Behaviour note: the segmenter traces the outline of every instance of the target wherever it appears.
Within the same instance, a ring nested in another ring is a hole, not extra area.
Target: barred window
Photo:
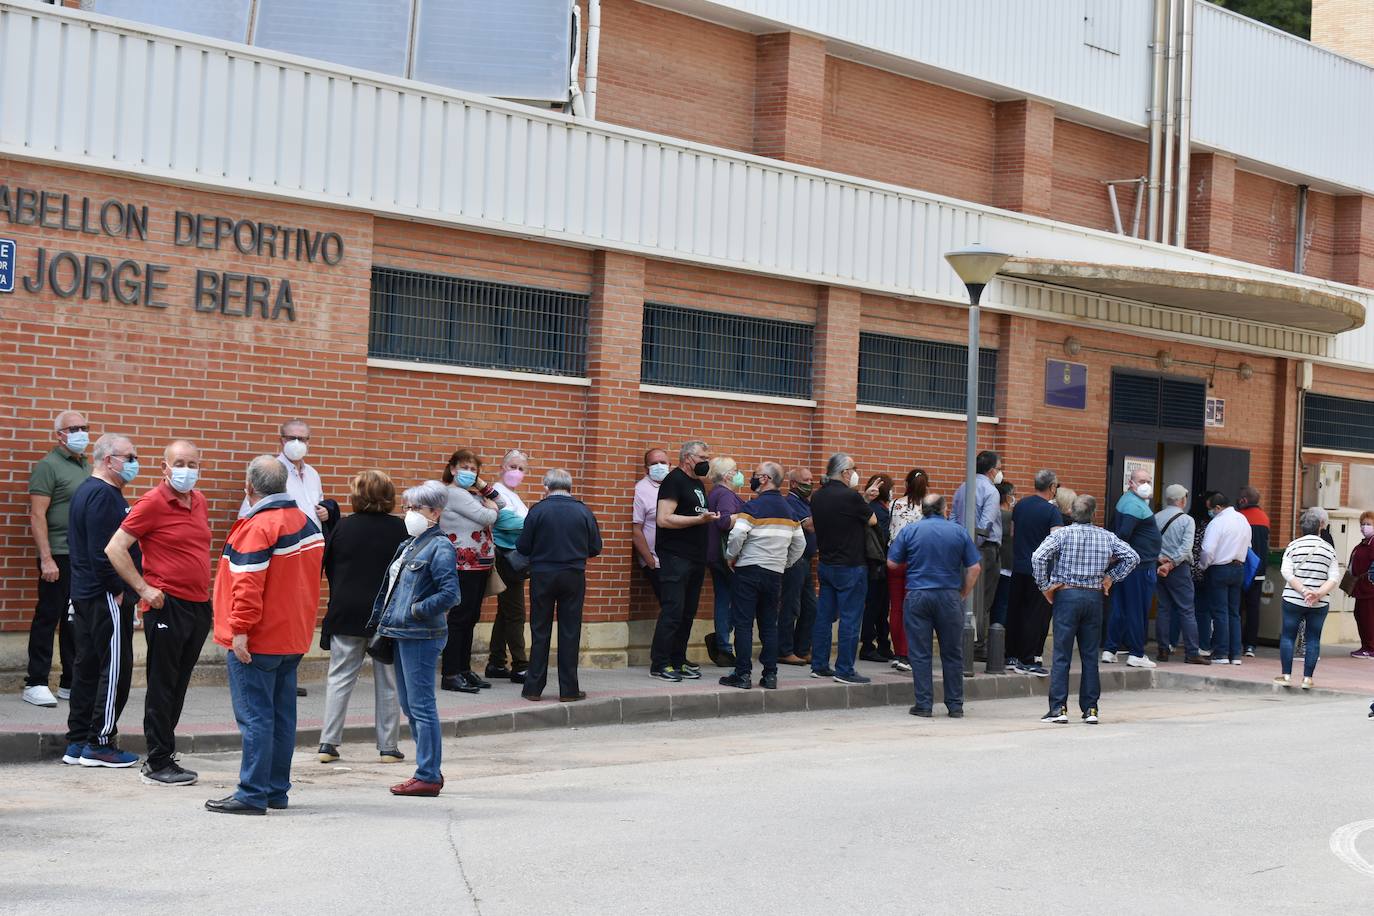
[[[1336,450],[1374,453],[1374,402],[1308,393],[1303,401],[1303,446],[1309,448],[1323,448]]]
[[[803,323],[726,314],[647,302],[644,309],[640,380],[647,384],[738,392],[801,399],[810,399],[814,327]]]
[[[577,377],[585,376],[588,297],[568,292],[482,281],[386,267],[372,268],[369,356],[453,365]]]
[[[956,413],[966,413],[967,373],[967,348],[963,345],[866,332],[860,332],[858,403],[866,405]],[[978,414],[982,416],[994,416],[996,409],[995,398],[997,349],[979,348]]]

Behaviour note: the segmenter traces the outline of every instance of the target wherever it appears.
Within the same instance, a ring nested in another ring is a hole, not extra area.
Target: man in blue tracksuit
[[[1102,659],[1102,663],[1115,663],[1118,650],[1125,648],[1129,654],[1127,664],[1132,667],[1155,668],[1155,663],[1146,655],[1145,644],[1149,611],[1156,584],[1156,568],[1161,545],[1161,533],[1155,522],[1150,502],[1152,494],[1152,475],[1148,470],[1138,468],[1132,471],[1127,489],[1116,505],[1112,532],[1139,554],[1139,564],[1111,593],[1111,610]]]

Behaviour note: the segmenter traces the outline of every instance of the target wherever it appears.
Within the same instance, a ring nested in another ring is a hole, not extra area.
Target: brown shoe
[[[587,695],[584,691],[578,691],[577,694],[565,696],[560,695],[559,702],[574,702],[586,699]]]
[[[1212,661],[1208,658],[1200,655],[1185,657],[1185,664],[1204,665],[1210,665]]]
[[[402,796],[425,797],[435,797],[439,795],[444,783],[431,783],[422,781],[412,777],[404,782],[391,787],[390,791],[392,795]]]
[[[1165,663],[1170,661],[1170,652],[1158,652],[1156,656],[1156,662]]]
[[[790,654],[777,659],[780,664],[796,666],[802,666],[807,664],[807,660],[794,654]]]

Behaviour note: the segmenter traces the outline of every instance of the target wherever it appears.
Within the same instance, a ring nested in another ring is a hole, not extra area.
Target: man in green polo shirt
[[[67,615],[70,571],[67,535],[69,507],[73,494],[91,473],[85,454],[89,440],[87,419],[78,411],[66,410],[58,414],[54,423],[56,445],[33,467],[28,488],[31,504],[31,529],[38,551],[39,566],[38,601],[29,639],[27,676],[22,696],[24,701],[37,706],[54,707],[58,703],[49,686],[55,630],[58,635],[61,669],[58,696],[64,699],[69,696],[73,667],[75,642]]]

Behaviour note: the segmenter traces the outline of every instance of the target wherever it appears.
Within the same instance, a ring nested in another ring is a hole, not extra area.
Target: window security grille
[[[372,268],[369,355],[374,357],[574,377],[586,376],[588,296],[567,292],[481,281],[386,267]]]
[[[1303,399],[1303,446],[1307,448],[1324,448],[1336,450],[1374,453],[1374,405],[1367,401],[1308,393]]]
[[[809,324],[741,316],[646,302],[643,319],[641,381],[646,384],[747,393],[799,399],[810,399],[814,327]]]
[[[860,336],[858,402],[865,405],[924,410],[962,414],[966,412],[967,372],[967,348],[963,345],[864,332]],[[978,414],[993,417],[996,413],[996,392],[997,350],[989,348],[979,348]]]

